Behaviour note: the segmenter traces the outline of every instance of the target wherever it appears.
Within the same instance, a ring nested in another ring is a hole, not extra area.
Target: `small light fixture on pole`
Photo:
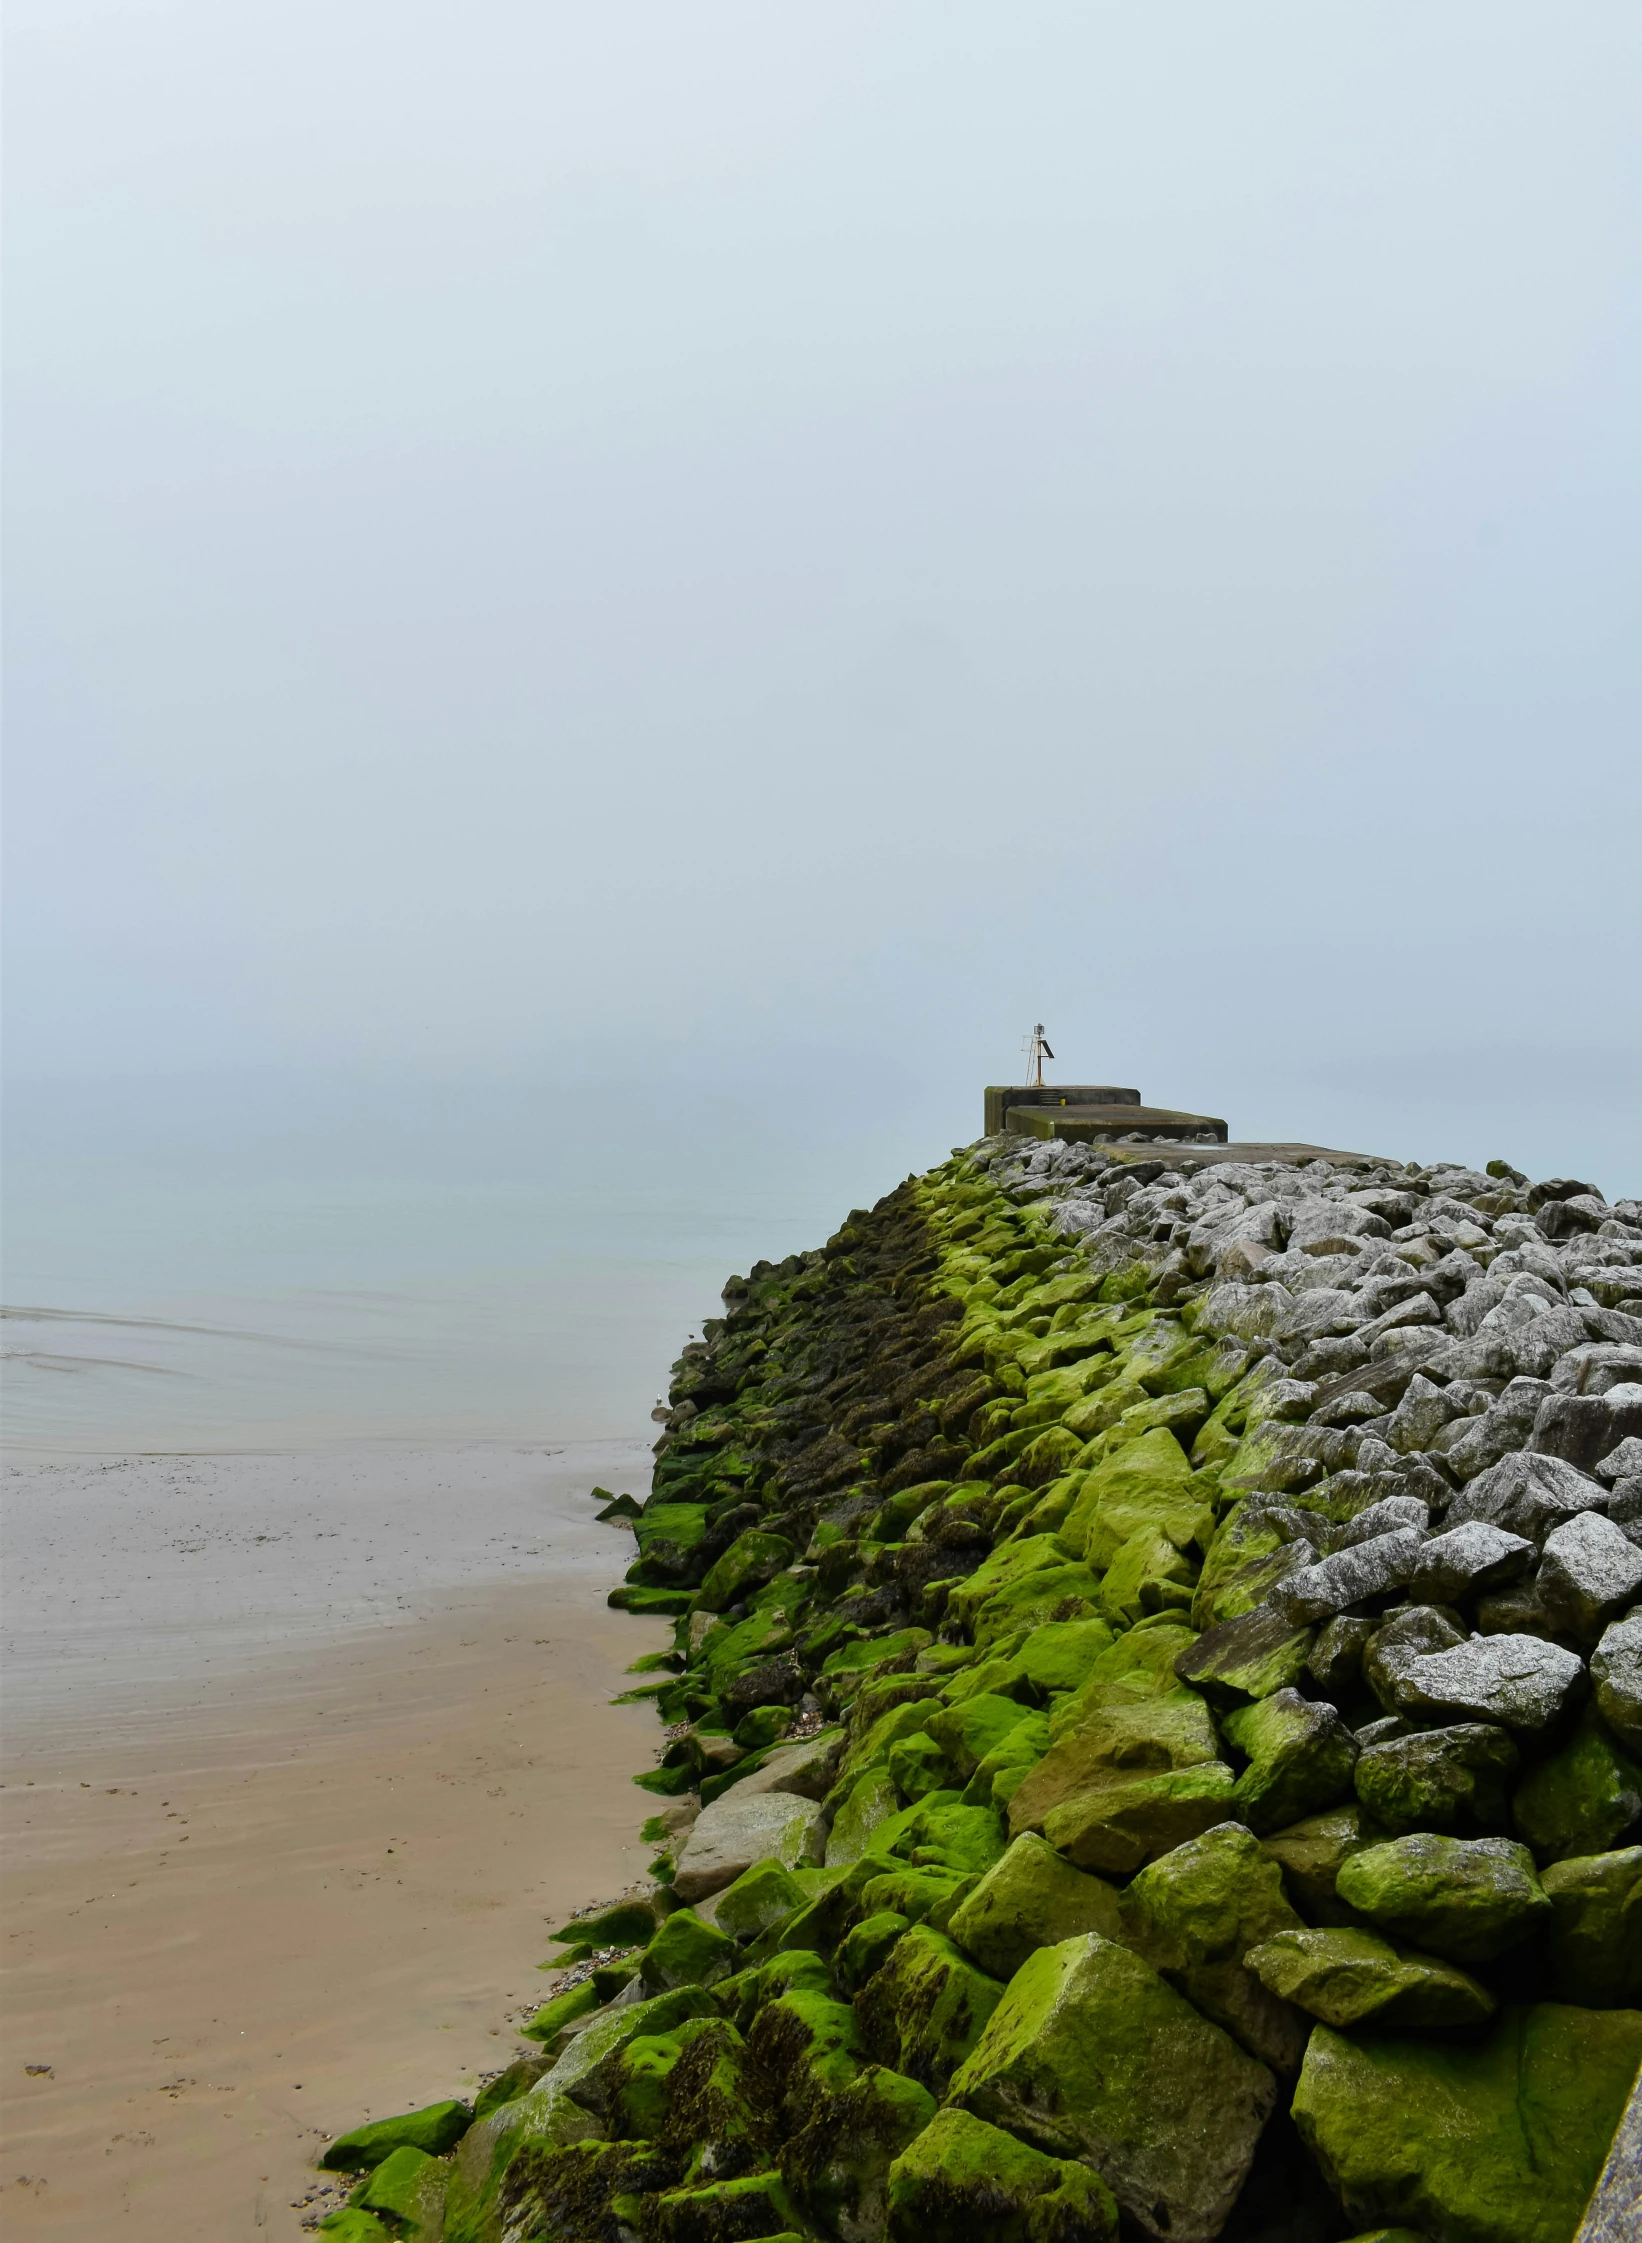
[[[1038,1022],[1023,1043],[1023,1050],[1027,1053],[1029,1064],[1029,1081],[1032,1087],[1040,1088],[1044,1086],[1043,1063],[1045,1057],[1052,1060],[1055,1056],[1047,1041],[1043,1024]]]

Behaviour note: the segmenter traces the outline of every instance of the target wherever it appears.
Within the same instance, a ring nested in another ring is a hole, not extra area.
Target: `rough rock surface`
[[[672,1648],[637,1662],[667,1733],[649,1770],[651,1887],[560,1927],[566,1974],[527,2030],[541,2044],[482,2090],[331,2145],[366,2176],[337,2233],[499,2243],[556,2234],[676,2243],[924,2243],[1111,2243],[1116,2227],[1181,2243],[1331,2243],[1370,2230],[1384,2243],[1572,2243],[1642,2047],[1642,1204],[1507,1168],[1225,1161],[1190,1147],[1083,1147],[1010,1136],[987,1139],[851,1217],[821,1250],[754,1267],[676,1364],[649,1497],[596,1498],[634,1558],[611,1603],[673,1622]]]

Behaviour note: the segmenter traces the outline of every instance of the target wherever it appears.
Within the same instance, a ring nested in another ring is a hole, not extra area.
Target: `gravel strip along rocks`
[[[1122,2233],[1170,2243],[1332,2243],[1393,2230],[1406,2243],[1567,2243],[1639,2232],[1632,2096],[1642,2056],[1642,1205],[1507,1168],[1243,1164],[991,1137],[852,1216],[822,1250],[755,1268],[677,1364],[648,1500],[597,1496],[638,1547],[612,1605],[673,1619],[674,1647],[635,1670],[665,1729],[658,1765],[634,1779],[653,1796],[651,1886],[560,1926],[562,1978],[525,2030],[534,2047],[468,2106],[442,2102],[332,2142],[326,2165],[362,2176],[331,2234],[466,2243],[738,2243],[777,2236],[851,2243],[1101,2243]]]

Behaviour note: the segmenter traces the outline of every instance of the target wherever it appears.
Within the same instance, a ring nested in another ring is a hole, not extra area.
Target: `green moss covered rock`
[[[1032,1717],[1030,1708],[1012,1698],[984,1691],[932,1716],[926,1726],[961,1784],[974,1774],[978,1764],[1018,1726]]]
[[[654,2198],[649,2211],[649,2224],[659,2243],[752,2243],[797,2229],[800,2218],[779,2172],[770,2172],[664,2192]]]
[[[879,2065],[868,2065],[843,2089],[824,2098],[778,2152],[779,2168],[804,2212],[826,2233],[861,2243],[884,2233],[889,2180],[896,2161],[937,2116],[935,2097],[918,2082]]]
[[[954,1769],[940,1746],[927,1732],[919,1731],[899,1739],[889,1747],[887,1767],[898,1794],[908,1801],[920,1799],[954,1784]]]
[[[1598,1715],[1589,1712],[1570,1741],[1523,1780],[1511,1804],[1515,1828],[1542,1862],[1610,1850],[1631,1835],[1642,1820],[1642,1769],[1621,1750]]]
[[[662,1994],[683,1986],[706,1986],[736,1968],[736,1942],[714,1926],[703,1922],[690,1907],[670,1914],[644,1951],[638,1967],[645,1986],[651,1994]]]
[[[1541,1883],[1552,1905],[1546,1955],[1554,1998],[1595,2008],[1642,2006],[1642,1845],[1589,1856],[1563,1858],[1541,1871]]]
[[[848,1865],[863,1857],[878,1829],[898,1813],[903,1803],[887,1765],[865,1770],[850,1788],[842,1803],[838,1806],[826,1841],[825,1858],[828,1866]]]
[[[1274,2076],[1128,1950],[1091,1934],[1035,1953],[1017,1972],[980,2041],[952,2082],[950,2101],[1055,2157],[1080,2159],[1101,2176],[1141,2231],[1170,2243],[1207,2243],[1220,2232],[1245,2178],[1276,2096]]]
[[[450,2170],[447,2162],[408,2145],[395,2150],[369,2174],[350,2200],[359,2208],[387,2218],[392,2233],[403,2236],[407,2243],[435,2243],[442,2230],[445,2193]]]
[[[1456,1835],[1498,1834],[1507,1828],[1509,1791],[1519,1766],[1519,1750],[1508,1732],[1491,1724],[1460,1724],[1386,1740],[1361,1752],[1354,1771],[1355,1788],[1365,1810],[1384,1828],[1398,1835],[1423,1830]]]
[[[1378,1844],[1350,1855],[1338,1869],[1336,1894],[1381,1931],[1461,1964],[1486,1963],[1548,1924],[1551,1911],[1527,1847],[1499,1838],[1464,1840],[1420,1833]]]
[[[798,1553],[785,1537],[754,1528],[740,1535],[711,1567],[697,1592],[696,1609],[722,1614],[730,1605],[745,1602],[751,1592],[770,1580],[773,1575],[793,1563]]]
[[[1337,1896],[1337,1876],[1342,1865],[1353,1854],[1383,1839],[1385,1834],[1353,1804],[1302,1819],[1262,1838],[1263,1847],[1282,1869],[1287,1895],[1310,1923],[1324,1925],[1358,1922],[1356,1911]]]
[[[882,1968],[869,1981],[855,2002],[862,2036],[870,2052],[880,2062],[936,2090],[943,2092],[953,2072],[969,2053],[1002,1996],[1003,1986],[984,1972],[952,1941],[924,1924],[912,1927],[895,1943]]]
[[[952,1916],[948,1927],[951,1937],[993,1978],[1006,1983],[1033,1951],[1088,1932],[1118,1938],[1122,1922],[1119,1894],[1101,1879],[1076,1869],[1040,1836],[1024,1832],[972,1890]]]
[[[590,1977],[546,2002],[521,2030],[524,2037],[548,2044],[555,2043],[565,2027],[602,2006],[598,1991]]]
[[[1307,2030],[1292,2009],[1245,1960],[1250,1949],[1271,1937],[1304,1928],[1284,1893],[1281,1870],[1245,1827],[1228,1821],[1165,1854],[1135,1876],[1122,1898],[1123,1939],[1203,2013],[1230,2033],[1250,2053],[1283,2075],[1298,2071]]]
[[[1196,1490],[1191,1466],[1180,1443],[1168,1429],[1160,1426],[1127,1443],[1090,1471],[1062,1537],[1096,1569],[1108,1568],[1134,1533],[1147,1528],[1158,1530],[1179,1549],[1206,1551],[1215,1533],[1215,1515]]]
[[[834,1959],[834,1968],[840,1986],[847,1993],[854,1994],[884,1965],[901,1936],[911,1927],[912,1919],[892,1909],[873,1912],[851,1929],[840,1944]]]
[[[1085,1696],[1083,1718],[1075,1725],[1065,1724],[1036,1769],[1014,1792],[1009,1802],[1009,1824],[1013,1835],[1025,1830],[1043,1831],[1048,1816],[1063,1805],[1105,1785],[1214,1762],[1220,1753],[1213,1720],[1203,1699],[1177,1683],[1166,1692],[1097,1707]]]
[[[1198,1570],[1196,1562],[1159,1526],[1148,1524],[1137,1529],[1118,1549],[1103,1577],[1099,1594],[1099,1610],[1114,1628],[1127,1628],[1145,1616],[1172,1611],[1189,1612]]]
[[[1308,1700],[1291,1688],[1283,1688],[1255,1703],[1221,1716],[1222,1731],[1249,1762],[1236,1783],[1234,1813],[1259,1834],[1274,1831],[1350,1798],[1358,1747],[1337,1710],[1329,1702]]]
[[[1351,2220],[1407,2225],[1423,2236],[1458,2243],[1571,2243],[1642,2059],[1642,2013],[1545,2005],[1507,2011],[1486,2041],[1476,2046],[1387,2036],[1354,2040],[1319,2025],[1312,2035],[1294,2104],[1295,2121]]]
[[[326,2215],[318,2222],[318,2231],[331,2238],[331,2243],[394,2243],[393,2230],[384,2224],[374,2213],[350,2204]]]
[[[1398,1949],[1377,1934],[1353,1928],[1317,1928],[1281,1932],[1249,1952],[1246,1963],[1270,1991],[1326,2025],[1342,2030],[1369,2023],[1380,2029],[1441,2028],[1481,2023],[1494,2013],[1494,1999],[1480,1983],[1459,1968],[1436,1957]]]
[[[1044,1835],[1076,1867],[1118,1875],[1135,1870],[1227,1819],[1235,1811],[1235,1778],[1227,1765],[1214,1761],[1153,1776],[1109,1784],[1071,1799],[1045,1817]]]
[[[787,2125],[800,2125],[813,2109],[816,2097],[843,2090],[856,2075],[865,2053],[854,2009],[832,1996],[795,1986],[759,2007],[748,2036],[748,2047],[778,2091],[780,2114]]]
[[[1117,2233],[1117,2202],[1099,2178],[1080,2162],[1051,2158],[961,2109],[943,2110],[897,2159],[888,2175],[888,2235],[893,2243],[1021,2243],[1103,2243]]]
[[[797,1875],[778,1860],[770,1859],[756,1863],[717,1897],[713,1920],[720,1933],[745,1945],[802,1909],[811,1897]]]
[[[374,2168],[403,2146],[437,2157],[453,2149],[472,2124],[472,2112],[464,2102],[448,2099],[405,2114],[373,2121],[340,2135],[330,2143],[318,2161],[322,2169],[337,2171],[366,2171]]]
[[[1223,1619],[1208,1629],[1176,1664],[1180,1678],[1204,1694],[1215,1705],[1230,1708],[1268,1697],[1295,1684],[1304,1672],[1317,1635],[1314,1627],[1294,1628],[1271,1607],[1260,1605],[1237,1616]]]

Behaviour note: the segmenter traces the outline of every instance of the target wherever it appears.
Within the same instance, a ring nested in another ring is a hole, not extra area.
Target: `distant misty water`
[[[359,1442],[549,1442],[649,1436],[648,1415],[683,1341],[714,1313],[728,1272],[823,1241],[853,1202],[893,1184],[878,1148],[838,1148],[819,1160],[813,1147],[686,1121],[671,1129],[615,1120],[608,1129],[547,1133],[532,1160],[465,1125],[447,1125],[434,1144],[386,1131],[381,1174],[362,1173],[352,1140],[293,1148],[289,1132],[258,1142],[245,1119],[201,1116],[197,1143],[132,1120],[133,1150],[109,1154],[106,1124],[54,1155],[31,1145],[8,1163],[3,1342],[4,1433],[13,1452],[98,1454],[310,1447]]]

